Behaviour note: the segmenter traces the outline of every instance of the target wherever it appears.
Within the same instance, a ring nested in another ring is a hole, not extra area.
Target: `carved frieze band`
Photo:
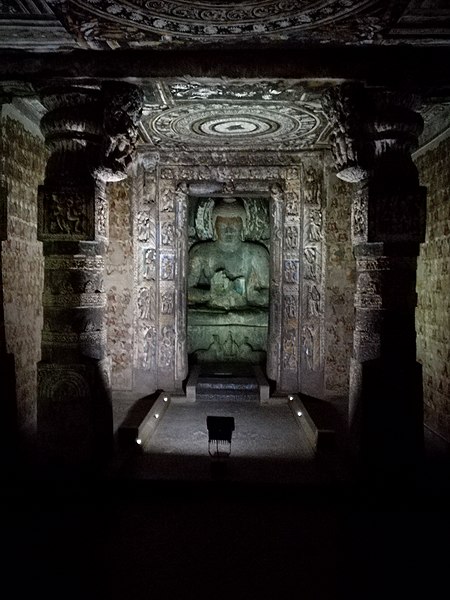
[[[156,197],[156,185],[157,177],[154,164],[147,165],[148,171],[144,171],[144,166],[139,164],[135,173],[133,189],[133,211],[136,216],[134,220],[135,226],[134,234],[135,254],[138,258],[135,273],[136,300],[134,317],[135,321],[136,342],[135,347],[135,368],[152,371],[155,380],[157,337],[157,330],[159,303],[157,256],[157,241],[158,215]]]
[[[271,201],[270,214],[271,240],[270,245],[271,273],[270,298],[269,313],[270,331],[268,343],[267,362],[267,373],[270,378],[276,381],[280,381],[281,357],[282,350],[281,345],[283,321],[283,317],[282,313],[283,307],[282,295],[283,291],[282,281],[283,265],[282,243],[283,239],[283,228],[285,205],[285,195],[282,187],[280,183],[275,183],[270,186]]]
[[[303,372],[318,372],[322,361],[322,346],[324,302],[323,296],[324,240],[325,203],[324,194],[323,168],[305,162],[302,173],[303,225],[302,269],[302,315],[301,338]]]
[[[416,257],[382,256],[374,257],[361,257],[356,260],[357,278],[355,298],[355,317],[354,348],[355,356],[360,360],[365,360],[377,358],[381,351],[381,336],[384,329],[384,322],[389,313],[403,317],[401,321],[395,317],[396,324],[402,326],[409,322],[413,324],[416,301],[415,285],[416,281]],[[405,338],[411,337],[405,333]]]

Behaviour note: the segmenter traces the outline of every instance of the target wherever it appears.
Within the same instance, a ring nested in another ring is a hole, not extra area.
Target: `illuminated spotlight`
[[[293,401],[294,399],[294,397],[293,396],[289,396],[288,400],[289,398],[289,401]]]
[[[164,402],[168,402],[168,397],[164,397],[163,400]]]
[[[136,438],[136,440],[135,440],[137,445],[141,445],[142,444],[142,440],[140,438]]]
[[[297,416],[301,417],[302,416],[302,412],[301,411],[297,411]]]
[[[159,418],[159,414],[157,412],[154,416],[155,419],[158,419]]]

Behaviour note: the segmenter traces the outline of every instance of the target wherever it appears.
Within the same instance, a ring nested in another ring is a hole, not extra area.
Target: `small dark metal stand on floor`
[[[231,452],[231,446],[232,432],[235,430],[234,417],[207,416],[208,442],[208,451],[210,456],[218,459],[228,457]]]

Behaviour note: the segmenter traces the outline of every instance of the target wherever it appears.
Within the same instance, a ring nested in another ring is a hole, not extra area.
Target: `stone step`
[[[197,390],[196,395],[196,400],[200,402],[218,402],[222,403],[226,402],[247,403],[252,403],[259,404],[259,392],[258,390],[254,392],[250,391],[248,392],[240,390],[232,391],[234,390],[224,390],[217,389],[213,390]]]
[[[269,400],[269,387],[260,367],[247,364],[223,363],[197,365],[193,366],[186,387],[186,397],[188,402],[203,401],[234,402],[244,402],[259,403]]]
[[[197,384],[197,392],[203,390],[231,390],[235,391],[242,390],[259,390],[259,385],[255,378],[245,377],[238,378],[234,377],[233,378],[215,377],[199,377]]]

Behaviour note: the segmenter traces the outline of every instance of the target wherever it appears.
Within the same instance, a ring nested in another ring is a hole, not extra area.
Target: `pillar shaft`
[[[324,106],[335,106],[337,97],[339,110],[349,119],[356,103],[359,109],[357,117],[358,130],[354,131],[347,125],[339,127],[334,139],[335,145],[342,129],[348,134],[347,145],[357,149],[351,156],[354,162],[336,161],[339,176],[348,181],[358,182],[359,188],[353,196],[352,211],[352,237],[357,276],[355,300],[355,324],[350,375],[349,427],[356,452],[363,462],[385,471],[402,469],[414,463],[420,449],[423,432],[421,371],[416,361],[415,309],[416,303],[416,264],[420,244],[424,238],[425,212],[425,189],[420,186],[411,155],[422,127],[421,118],[415,111],[417,101],[413,96],[381,90],[362,90],[358,85],[356,89],[356,101],[345,103],[345,99],[351,96],[351,87],[346,86],[344,95],[339,89],[328,95]],[[349,165],[361,177],[347,178]]]
[[[104,257],[108,233],[108,208],[104,181],[124,179],[132,148],[128,133],[134,133],[128,122],[120,128],[124,95],[114,104],[109,83],[107,88],[74,86],[43,88],[40,96],[48,111],[41,124],[51,155],[47,165],[45,181],[39,192],[39,237],[43,242],[45,262],[44,289],[44,325],[42,337],[42,358],[38,370],[38,434],[47,454],[62,462],[78,465],[104,459],[111,451],[113,434],[106,338],[106,296],[104,288]],[[123,84],[118,84],[119,90],[123,91]],[[132,93],[136,86],[129,86]]]

